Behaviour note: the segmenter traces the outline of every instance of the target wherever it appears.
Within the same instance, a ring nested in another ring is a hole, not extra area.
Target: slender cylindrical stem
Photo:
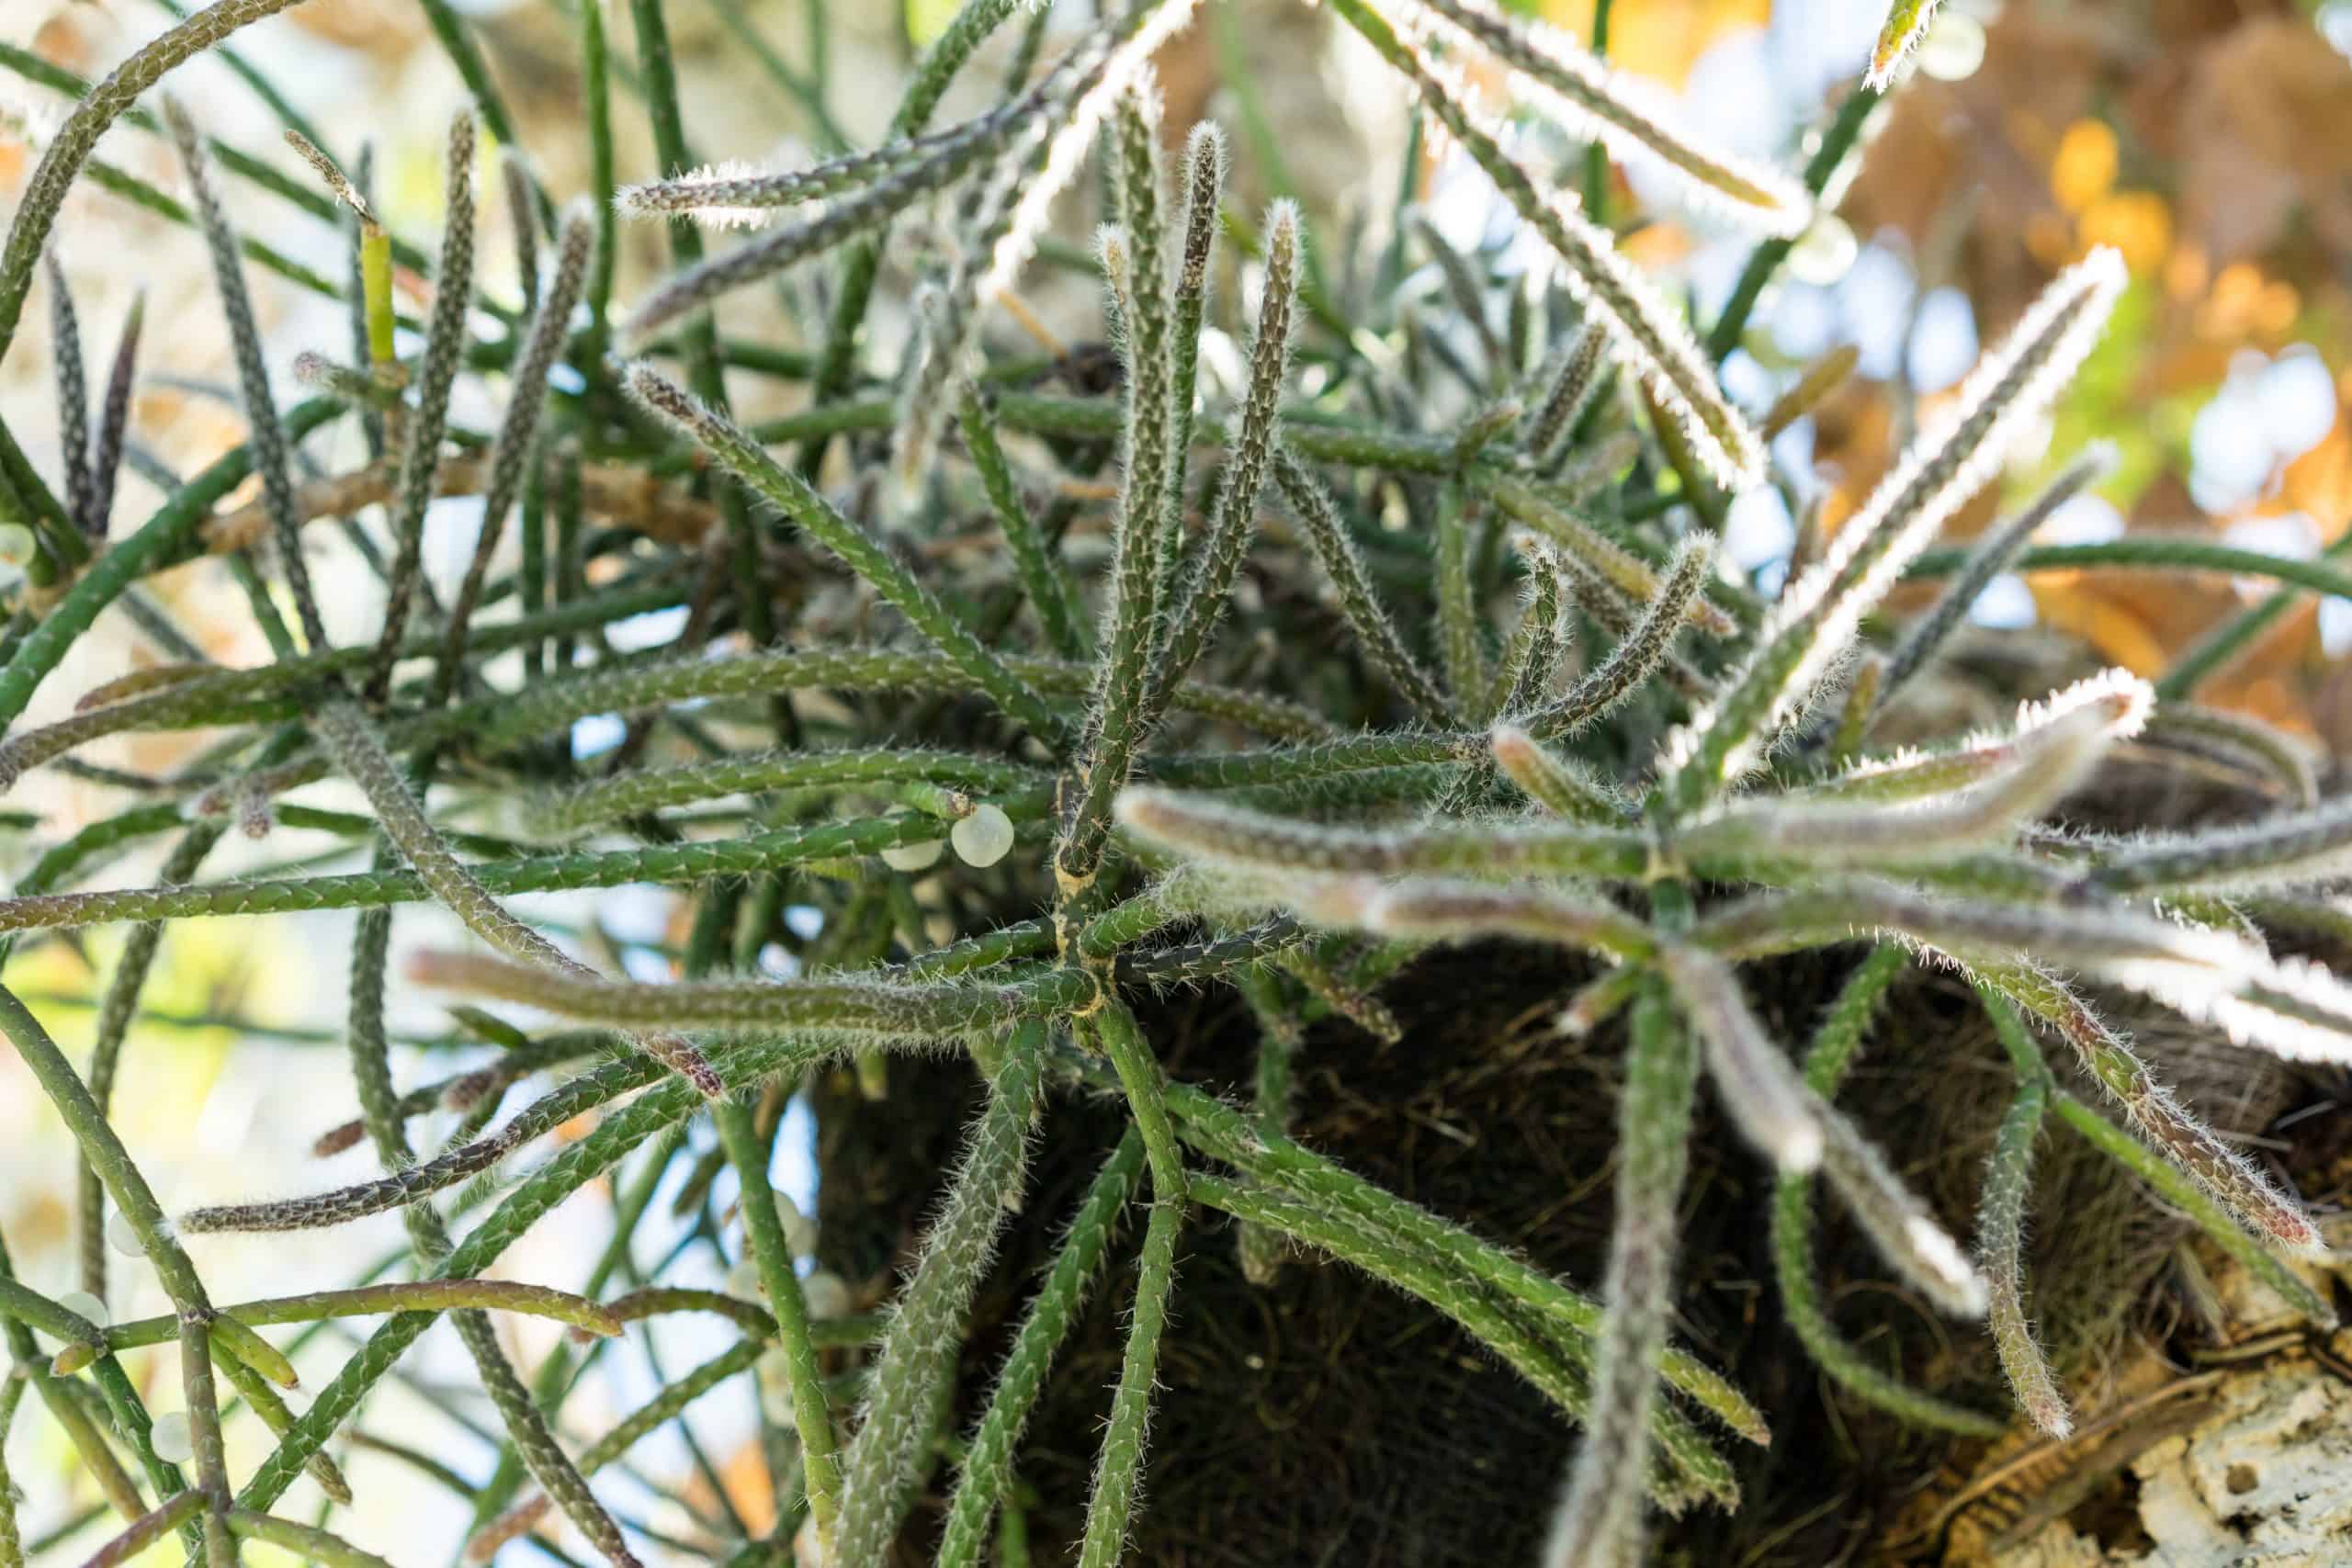
[[[1688,1164],[1688,1137],[1699,1060],[1694,1042],[1662,991],[1654,986],[1636,1000],[1619,1119],[1620,1164],[1603,1316],[1595,1342],[1594,1405],[1544,1551],[1550,1568],[1640,1559],[1640,1509],[1657,1360],[1664,1348],[1673,1260],[1673,1221]]]
[[[387,606],[364,693],[371,704],[380,705],[389,690],[392,665],[421,582],[424,516],[432,499],[453,385],[468,338],[468,312],[475,259],[472,169],[476,127],[470,109],[453,120],[447,141],[445,177],[447,210],[435,301],[417,380],[418,400],[403,420],[404,434],[393,514],[394,558],[387,579]]]
[[[0,249],[0,358],[11,344],[37,265],[72,184],[108,127],[133,106],[141,95],[175,67],[225,39],[240,28],[285,10],[299,0],[219,0],[143,46],[85,95],[53,136],[23,188],[4,249]]]
[[[1414,39],[1401,35],[1363,0],[1334,0],[1334,9],[1413,86],[1420,100],[1488,175],[1529,227],[1551,247],[1565,265],[1563,276],[1597,323],[1610,331],[1700,451],[1715,478],[1732,489],[1745,488],[1762,476],[1764,449],[1751,428],[1715,387],[1714,378],[1675,314],[1617,250],[1611,236],[1564,204],[1547,199],[1532,172],[1506,150],[1493,127],[1480,119]]]
[[[1030,1304],[971,1438],[949,1504],[937,1560],[941,1568],[974,1568],[979,1561],[989,1517],[1002,1499],[1010,1483],[1012,1456],[1054,1359],[1102,1266],[1114,1230],[1146,1163],[1141,1135],[1130,1129],[1087,1189],[1048,1273]]]
[[[1063,565],[1056,558],[1014,482],[1012,468],[998,440],[994,412],[983,391],[967,389],[959,407],[959,424],[967,452],[974,464],[1030,601],[1055,651],[1066,660],[1085,658],[1091,640],[1079,613],[1077,592]]]
[[[202,1493],[187,1490],[138,1517],[84,1561],[82,1568],[117,1568],[132,1561],[161,1538],[195,1517],[206,1506]]]
[[[524,349],[514,367],[508,406],[491,455],[491,475],[474,550],[446,618],[441,656],[435,676],[434,694],[444,698],[455,687],[490,566],[510,512],[531,468],[550,373],[569,334],[571,320],[591,261],[594,232],[589,214],[575,208],[567,213],[557,243],[557,262],[544,299],[532,320]],[[532,232],[527,200],[516,208],[516,233]],[[536,274],[526,272],[531,288],[537,289]]]
[[[2046,1108],[2048,1090],[2045,1077],[2038,1072],[2023,1077],[1998,1132],[1980,1200],[1977,1251],[1991,1289],[1990,1324],[2000,1361],[2020,1407],[2039,1429],[2062,1440],[2072,1433],[2072,1416],[2033,1331],[2025,1303],[2024,1258],[2025,1211],[2030,1182],[2033,1146]]]
[[[468,1308],[515,1313],[545,1317],[601,1337],[618,1333],[621,1324],[604,1308],[581,1297],[549,1288],[501,1280],[435,1280],[391,1282],[234,1304],[217,1309],[217,1315],[248,1326],[306,1323],[353,1316],[372,1316],[409,1311],[448,1311]],[[175,1318],[159,1317],[109,1325],[104,1330],[102,1349],[107,1353],[165,1341],[177,1332]],[[74,1371],[87,1360],[67,1352],[59,1371]]]
[[[1447,727],[1458,722],[1452,702],[1409,649],[1376,595],[1363,554],[1329,492],[1293,454],[1278,448],[1273,457],[1272,477],[1287,506],[1302,525],[1334,590],[1342,611],[1370,661],[1428,723]]]
[[[243,1508],[232,1508],[225,1517],[226,1527],[236,1535],[266,1542],[331,1568],[392,1568],[387,1559],[356,1547],[324,1529]]]
[[[641,403],[684,432],[752,491],[776,506],[865,580],[1007,712],[1044,737],[1058,739],[1065,732],[1064,721],[1026,682],[1008,667],[887,548],[830,504],[800,476],[777,463],[733,423],[642,364],[631,367],[628,386]]]
[[[932,1427],[965,1337],[972,1297],[995,1253],[995,1243],[1009,1213],[1021,1204],[1033,1121],[1037,1108],[1045,1025],[1033,1021],[1012,1032],[1001,1046],[1002,1064],[949,1184],[947,1198],[924,1240],[922,1255],[900,1293],[871,1375],[862,1419],[843,1466],[843,1500],[837,1548],[844,1562],[879,1561],[914,1501],[924,1450],[936,1436]]]
[[[282,570],[300,618],[306,649],[315,652],[327,646],[323,624],[301,548],[288,453],[264,361],[261,336],[241,268],[236,238],[212,188],[205,150],[191,118],[176,100],[166,98],[165,118],[178,150],[211,253],[216,280],[231,337],[255,467],[260,476]]]
[[[593,978],[594,974],[498,905],[490,891],[454,853],[432,824],[364,712],[355,704],[334,701],[320,711],[319,733],[345,773],[368,795],[388,837],[430,889],[470,931],[508,956],[566,976]],[[721,1092],[718,1077],[698,1051],[680,1036],[659,1030],[632,1036],[632,1043],[715,1098]]]
[[[1270,214],[1266,228],[1266,268],[1238,437],[1231,448],[1204,543],[1172,604],[1166,647],[1160,657],[1154,711],[1165,706],[1169,693],[1194,665],[1216,629],[1255,529],[1256,511],[1276,436],[1279,393],[1287,370],[1303,239],[1296,209],[1285,203]]]
[[[842,1467],[821,1374],[809,1332],[809,1315],[768,1179],[768,1147],[753,1130],[748,1108],[729,1098],[713,1107],[722,1142],[743,1186],[746,1232],[786,1354],[792,1404],[800,1439],[808,1504],[829,1559],[842,1496]]]
[[[1055,852],[1055,876],[1065,906],[1089,900],[1107,838],[1111,803],[1126,781],[1152,718],[1150,698],[1162,675],[1155,661],[1163,634],[1165,578],[1160,545],[1170,464],[1171,332],[1169,265],[1163,246],[1158,90],[1147,87],[1123,101],[1116,115],[1116,171],[1122,230],[1106,237],[1105,259],[1114,285],[1124,278],[1120,327],[1126,345],[1127,387],[1125,469],[1114,528],[1112,584],[1103,647],[1077,770],[1075,801]]]

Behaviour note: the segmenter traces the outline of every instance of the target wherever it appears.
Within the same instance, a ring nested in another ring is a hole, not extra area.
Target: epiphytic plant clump
[[[2098,476],[2095,457],[1964,554],[1929,550],[2079,365],[2126,279],[2094,251],[2051,283],[1860,507],[1776,592],[1723,564],[1724,501],[1775,473],[1770,438],[1851,370],[1850,355],[1796,378],[1780,407],[1740,408],[1714,366],[1838,179],[1931,6],[1909,5],[1797,176],[1702,147],[1593,54],[1477,0],[1332,0],[1331,12],[1392,69],[1419,133],[1478,168],[1549,265],[1508,276],[1404,201],[1351,257],[1304,211],[1246,212],[1228,194],[1226,144],[1202,125],[1171,174],[1154,53],[1195,19],[1190,0],[1103,6],[1074,25],[1019,0],[966,0],[916,66],[887,139],[798,168],[705,165],[686,142],[661,0],[629,0],[632,70],[665,177],[616,185],[618,62],[604,6],[560,6],[576,30],[595,186],[560,207],[541,187],[463,23],[420,0],[477,101],[450,132],[437,248],[392,234],[368,203],[368,152],[288,120],[314,181],[211,138],[184,105],[136,106],[174,67],[296,0],[232,0],[188,15],[95,86],[17,50],[0,64],[74,101],[46,137],[0,255],[0,355],[14,342],[69,189],[84,180],[199,231],[209,243],[246,444],[187,479],[149,517],[112,526],[140,333],[134,312],[94,414],[64,272],[47,283],[65,452],[54,486],[0,424],[0,531],[21,574],[0,643],[0,780],[68,768],[136,791],[135,804],[58,842],[0,900],[0,950],[114,921],[130,924],[82,1069],[1,989],[0,1025],[79,1143],[82,1275],[70,1297],[41,1293],[0,1265],[0,1315],[22,1375],[0,1391],[0,1437],[29,1390],[74,1443],[120,1531],[90,1561],[118,1562],[175,1530],[218,1568],[255,1538],[336,1564],[381,1561],[334,1532],[342,1436],[433,1322],[449,1314],[505,1431],[495,1472],[467,1485],[478,1560],[560,1515],[608,1562],[650,1540],[595,1484],[710,1390],[757,1380],[775,1522],[754,1532],[729,1504],[688,1552],[870,1568],[922,1535],[941,1563],[1025,1561],[1023,1429],[1086,1298],[1118,1291],[1126,1325],[1078,1559],[1115,1562],[1148,1490],[1161,1337],[1182,1310],[1183,1239],[1209,1209],[1239,1220],[1242,1266],[1267,1281],[1293,1250],[1340,1258],[1453,1320],[1584,1430],[1545,1551],[1553,1564],[1634,1562],[1650,1506],[1736,1502],[1729,1446],[1768,1439],[1764,1415],[1667,1333],[1699,1080],[1770,1171],[1785,1311],[1821,1369],[1908,1420],[1980,1436],[2000,1424],[1905,1382],[1842,1341],[1815,1297],[1814,1188],[1826,1183],[1894,1277],[1943,1314],[1983,1320],[2025,1415],[2061,1435],[2068,1399],[2037,1345],[2022,1262],[2035,1147],[2054,1111],[2320,1323],[2321,1298],[2278,1260],[2321,1245],[2293,1196],[2196,1120],[2076,986],[2134,991],[2255,1051],[2352,1061],[2352,986],[2272,955],[2257,920],[2324,919],[2308,902],[2352,857],[2352,809],[2315,798],[2291,746],[2193,693],[2300,590],[2347,591],[2330,568],[2160,539],[2072,549],[2069,564],[2270,571],[2283,586],[2153,685],[2120,671],[2020,707],[2012,723],[1890,750],[1873,741],[1906,682],[2050,510]],[[1339,1013],[1394,1034],[1378,987],[1430,944],[1509,936],[1596,956],[1599,978],[1558,999],[1562,1032],[1623,1017],[1623,1077],[1606,1277],[1589,1292],[1287,1134],[1302,1021]],[[356,910],[346,1039],[358,1114],[318,1151],[370,1145],[383,1174],[307,1195],[166,1214],[109,1109],[171,921]],[[820,1071],[851,1071],[877,1096],[894,1052],[959,1051],[986,1089],[900,1282],[879,1313],[847,1314],[806,1226],[768,1184],[783,1106]],[[1876,1007],[1915,963],[1964,975],[2015,1068],[1975,1235],[1948,1232],[1838,1100]],[[1580,203],[1539,167],[1545,134],[1663,169],[1711,217],[1763,236],[1703,340],[1619,248],[1597,180]],[[2276,815],[2228,829],[2125,840],[2049,825],[2118,741],[2184,738],[2281,782]],[[715,1313],[743,1337],[584,1447],[563,1400],[592,1349],[518,1368],[487,1316],[560,1318],[583,1337]],[[401,1276],[344,1292],[216,1304],[197,1260],[206,1236],[327,1228],[390,1210],[409,1229]],[[658,982],[600,974],[503,901],[527,893],[650,884],[691,910]],[[1152,1024],[1170,987],[1227,986],[1263,1032],[1249,1105],[1164,1074]],[[1034,260],[1090,277],[1118,372],[992,344]],[[575,1292],[483,1277],[553,1205],[610,1174],[619,1227]],[[209,663],[144,580],[220,555],[277,655],[254,669]],[[975,1296],[1012,1226],[1057,1237],[983,1400],[956,1401]],[[483,1064],[402,1086],[384,1024],[393,975],[558,1022],[452,1006]],[[1115,1097],[1131,1128],[1065,1213],[1024,1207],[1039,1142],[1069,1096]],[[310,345],[300,403],[271,385],[247,268],[345,302],[349,344]],[[1738,966],[1809,948],[1860,953],[1792,1056],[1750,1006]],[[628,1247],[632,1225],[676,1172],[730,1291],[673,1283]],[[68,649],[114,610],[155,652],[45,725],[23,720]],[[327,519],[382,581],[381,632],[332,644],[309,563]],[[477,137],[496,137],[521,243],[521,300],[477,282]],[[206,876],[232,826],[342,839],[349,866]],[[299,1408],[268,1326],[381,1318]],[[422,570],[427,510],[447,496],[482,497],[480,534],[446,599]],[[77,753],[134,731],[225,732],[166,775],[99,769]],[[343,227],[346,279],[291,262],[253,230],[292,209]],[[151,1420],[119,1357],[174,1340],[186,1389],[185,1427]],[[109,1233],[126,1231],[175,1311],[110,1322]],[[178,149],[175,195],[95,156],[119,119]],[[618,225],[666,222],[669,274],[616,300]],[[1091,254],[1049,230],[1056,200],[1106,171],[1104,225]],[[397,912],[446,906],[489,952],[404,951]],[[804,348],[731,335],[737,297],[781,294]],[[350,419],[367,446],[359,469],[306,477],[302,446]],[[170,844],[156,886],[80,886],[133,844]],[[905,300],[915,343],[877,365],[863,331],[878,298]],[[605,632],[650,611],[684,609],[669,647],[616,652]],[[959,74],[1003,73],[1001,103],[937,123]],[[478,375],[501,389],[494,431],[453,418],[452,388]],[[1944,598],[1890,631],[1886,601],[1905,579],[1944,574]],[[237,1405],[277,1446],[232,1474],[221,1436]],[[622,739],[591,756],[561,743],[582,719],[620,716]],[[323,1527],[277,1511],[306,1472],[331,1506]],[[0,1475],[0,1565],[22,1562],[14,1492]],[[340,777],[366,815],[292,797]],[[1124,1230],[1140,1229],[1130,1287],[1105,1279]],[[429,279],[421,320],[401,315],[396,270]],[[1466,64],[1501,67],[1508,103],[1464,86]],[[802,393],[798,412],[746,423],[732,409]],[[419,1148],[421,1117],[461,1112],[454,1136]]]

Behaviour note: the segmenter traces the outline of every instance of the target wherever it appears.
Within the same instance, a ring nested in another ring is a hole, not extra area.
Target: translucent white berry
[[[157,1457],[170,1463],[184,1463],[193,1457],[193,1445],[187,1419],[184,1413],[174,1412],[156,1418],[152,1427],[151,1441]]]
[[[99,1298],[88,1292],[77,1291],[62,1294],[56,1298],[58,1305],[89,1322],[103,1326],[107,1321],[107,1308]]]
[[[1850,227],[1834,215],[1823,212],[1797,241],[1786,258],[1790,276],[1803,283],[1825,287],[1839,282],[1851,268],[1859,255],[1859,243]]]
[[[106,1224],[106,1235],[110,1247],[118,1253],[129,1258],[144,1257],[144,1249],[138,1233],[125,1214],[117,1211],[109,1214]]]
[[[1941,81],[1960,81],[1971,76],[1983,63],[1988,48],[1984,25],[1973,17],[1947,9],[1941,10],[1917,51],[1920,73]]]
[[[829,1320],[847,1315],[853,1303],[847,1284],[836,1274],[820,1269],[801,1280],[803,1295],[811,1320]]]
[[[817,1223],[803,1214],[786,1194],[777,1190],[774,1195],[780,1223],[788,1253],[795,1258],[807,1258],[814,1252],[818,1235]],[[746,1241],[746,1252],[729,1274],[729,1288],[737,1294],[762,1295],[765,1292]]]
[[[1008,854],[1014,841],[1014,829],[1008,816],[996,805],[983,803],[969,816],[957,821],[951,830],[951,841],[957,855],[969,865],[979,868],[992,865]]]
[[[779,1191],[775,1194],[776,1205],[789,1252],[796,1258],[807,1257],[813,1253],[818,1240],[818,1228],[814,1220],[803,1214],[788,1196]]]
[[[12,522],[0,525],[0,564],[21,569],[28,564],[38,553],[37,540],[31,529],[23,525]]]
[[[771,1426],[778,1428],[788,1439],[796,1433],[797,1411],[791,1400],[792,1362],[789,1354],[780,1346],[772,1345],[760,1358],[756,1370],[758,1395],[763,1412]]]
[[[928,869],[939,861],[945,846],[939,840],[933,840],[922,842],[891,847],[881,851],[881,859],[893,869],[904,873],[914,873]]]

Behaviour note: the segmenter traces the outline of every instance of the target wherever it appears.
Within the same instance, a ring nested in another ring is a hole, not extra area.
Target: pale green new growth
[[[1623,822],[1630,809],[1611,786],[1582,773],[1572,761],[1548,750],[1520,727],[1498,726],[1489,741],[1498,767],[1532,799],[1555,814],[1575,820],[1606,826]]]

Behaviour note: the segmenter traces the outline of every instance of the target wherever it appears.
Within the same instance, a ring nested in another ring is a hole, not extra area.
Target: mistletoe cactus
[[[1548,1537],[1550,1564],[1635,1562],[1653,1512],[1735,1504],[1736,1448],[1769,1438],[1766,1414],[1668,1330],[1701,1080],[1767,1171],[1778,1292],[1804,1347],[1852,1398],[1968,1437],[2003,1423],[1899,1380],[1841,1338],[1818,1299],[1814,1188],[1825,1183],[1894,1277],[1995,1344],[2026,1419],[2064,1435],[2073,1418],[2033,1331],[2023,1240],[2044,1120],[2057,1119],[2188,1215],[2316,1324],[2329,1306],[2284,1260],[2320,1249],[2295,1196],[2203,1125],[2103,1015],[2098,997],[2134,992],[2233,1042],[2297,1061],[2352,1061],[2352,990],[2324,968],[2270,952],[2257,921],[2324,924],[2352,811],[2318,801],[2293,746],[2250,721],[2195,705],[2199,683],[2284,599],[2228,626],[2154,682],[2113,671],[2022,705],[2011,724],[1914,746],[1881,739],[1908,682],[1942,660],[1987,582],[2021,563],[2267,575],[2283,593],[2352,590],[2327,561],[2285,560],[2182,538],[2034,551],[2034,530],[2101,468],[2095,452],[1965,552],[1935,548],[2081,366],[2127,284],[2113,253],[2091,250],[2054,278],[1835,534],[1770,592],[1724,563],[1726,502],[1761,485],[1803,493],[1773,435],[1835,388],[1852,355],[1794,376],[1770,410],[1743,408],[1716,368],[1792,245],[1833,200],[1933,6],[1905,4],[1796,175],[1703,146],[1596,54],[1487,0],[1331,0],[1335,21],[1383,62],[1415,125],[1479,170],[1544,264],[1531,273],[1450,244],[1408,186],[1385,227],[1342,228],[1278,198],[1253,217],[1229,193],[1225,134],[1203,123],[1171,168],[1153,58],[1196,20],[1192,0],[1136,0],[1076,25],[1017,0],[966,0],[916,63],[888,137],[808,164],[694,167],[662,0],[630,0],[622,59],[596,0],[556,6],[576,37],[594,185],[560,207],[537,175],[466,22],[419,0],[475,103],[449,134],[436,245],[394,233],[370,204],[366,148],[330,145],[272,93],[305,175],[209,136],[187,105],[138,106],[164,76],[292,0],[224,0],[187,15],[93,85],[23,51],[0,64],[72,102],[41,147],[0,254],[0,355],[46,287],[65,454],[53,486],[0,425],[0,533],[22,573],[0,644],[0,779],[59,769],[136,791],[136,803],[51,845],[0,901],[0,955],[67,931],[130,924],[100,1000],[96,1050],[78,1068],[12,992],[0,1026],[80,1145],[81,1269],[73,1298],[38,1292],[0,1266],[0,1315],[24,1377],[0,1392],[0,1437],[29,1389],[51,1410],[120,1531],[94,1563],[175,1533],[217,1568],[257,1539],[334,1564],[382,1561],[283,1502],[312,1475],[332,1509],[353,1498],[335,1461],[404,1353],[444,1314],[503,1429],[494,1474],[462,1484],[478,1561],[561,1515],[607,1561],[629,1563],[651,1540],[594,1483],[711,1389],[755,1380],[774,1521],[754,1530],[729,1504],[690,1550],[716,1560],[872,1566],[927,1549],[941,1564],[1025,1561],[1023,1433],[1088,1297],[1117,1294],[1125,1326],[1075,1551],[1090,1568],[1116,1562],[1148,1487],[1163,1341],[1184,1311],[1183,1259],[1211,1210],[1232,1216],[1245,1269],[1269,1283],[1292,1251],[1350,1264],[1454,1323],[1583,1430]],[[1555,1004],[1558,1039],[1608,1030],[1624,1043],[1606,1274],[1588,1290],[1290,1134],[1311,1018],[1336,1013],[1380,1038],[1400,1029],[1381,987],[1430,948],[1486,939],[1554,945],[1579,955]],[[117,1130],[142,989],[174,921],[355,910],[344,1010],[356,1118],[318,1140],[322,1156],[365,1143],[381,1173],[302,1195],[165,1213]],[[43,264],[68,193],[85,182],[195,229],[209,244],[247,438],[131,526],[115,524],[119,472],[137,452],[129,411],[141,324],[129,322],[94,417],[65,271]],[[814,1076],[845,1072],[878,1097],[894,1055],[960,1054],[979,1105],[878,1314],[842,1314],[799,1215],[769,1185],[783,1107]],[[2015,1070],[1973,1237],[1953,1234],[1838,1103],[1882,998],[1915,963],[1962,975]],[[2283,785],[2287,804],[2228,829],[2110,838],[2052,818],[2120,741],[2188,739]],[[1717,319],[1696,334],[1621,248],[1603,181],[1575,197],[1546,172],[1582,142],[1757,241]],[[517,1364],[491,1314],[551,1316],[601,1344],[676,1313],[717,1314],[741,1338],[583,1446],[564,1404],[588,1356]],[[397,1212],[410,1247],[395,1274],[349,1289],[216,1306],[199,1270],[209,1235],[334,1227]],[[684,942],[612,978],[508,901],[520,894],[652,885],[690,910]],[[1247,1104],[1164,1068],[1164,998],[1180,987],[1236,993],[1262,1039]],[[573,1292],[485,1276],[560,1201],[615,1179],[614,1247]],[[257,617],[271,663],[209,662],[148,580],[218,555]],[[1004,351],[998,328],[1031,317],[1015,291],[1042,266],[1098,288],[1110,377],[1073,348]],[[487,1060],[402,1086],[385,993],[396,973],[448,998]],[[248,273],[344,302],[342,348],[314,344],[287,406],[272,386]],[[1742,969],[1813,949],[1847,969],[1802,1054],[1761,1022]],[[737,1269],[727,1292],[666,1279],[629,1247],[631,1230],[675,1172],[703,1217],[691,1244]],[[1080,1105],[1122,1107],[1125,1131],[1065,1213],[1033,1209],[1032,1167]],[[1010,1237],[1050,1232],[1051,1256],[992,1366],[967,1365],[975,1303]],[[334,520],[380,584],[378,630],[333,642],[312,566]],[[479,275],[476,167],[484,130],[504,155],[519,300]],[[27,716],[85,636],[137,639],[153,655],[53,718]],[[295,1371],[263,1328],[381,1319],[298,1409]],[[337,862],[208,874],[231,829],[334,836]],[[159,776],[98,766],[82,750],[112,735],[222,732],[192,763]],[[111,1323],[110,1213],[174,1306],[170,1317]],[[437,589],[424,568],[428,509],[448,496],[481,500],[461,580]],[[164,132],[180,161],[175,195],[96,156],[117,122]],[[185,1422],[153,1422],[120,1359],[174,1345]],[[295,220],[337,227],[346,279],[291,261],[260,236]],[[670,268],[619,299],[621,224],[664,224]],[[619,80],[642,100],[662,168],[618,183]],[[437,904],[481,946],[419,950],[398,925],[409,907]],[[1090,252],[1048,220],[1104,174],[1102,226]],[[737,333],[747,297],[781,300],[799,347]],[[121,852],[164,846],[153,886],[89,886]],[[367,458],[320,473],[304,444],[346,419]],[[610,628],[682,610],[668,647],[616,651]],[[232,1472],[222,1424],[242,1409],[275,1448]],[[938,123],[958,78],[995,73],[1001,101]],[[456,387],[478,377],[503,400],[489,430],[468,428]],[[621,716],[623,739],[588,756],[562,743],[582,719]],[[899,305],[912,341],[882,364],[865,332]],[[15,1492],[0,1478],[0,1565],[23,1562]],[[295,798],[322,779],[356,785],[365,814]],[[1897,623],[1898,584],[1941,577],[1939,602]],[[393,279],[429,280],[430,303],[410,319]],[[822,115],[825,76],[778,79]]]

